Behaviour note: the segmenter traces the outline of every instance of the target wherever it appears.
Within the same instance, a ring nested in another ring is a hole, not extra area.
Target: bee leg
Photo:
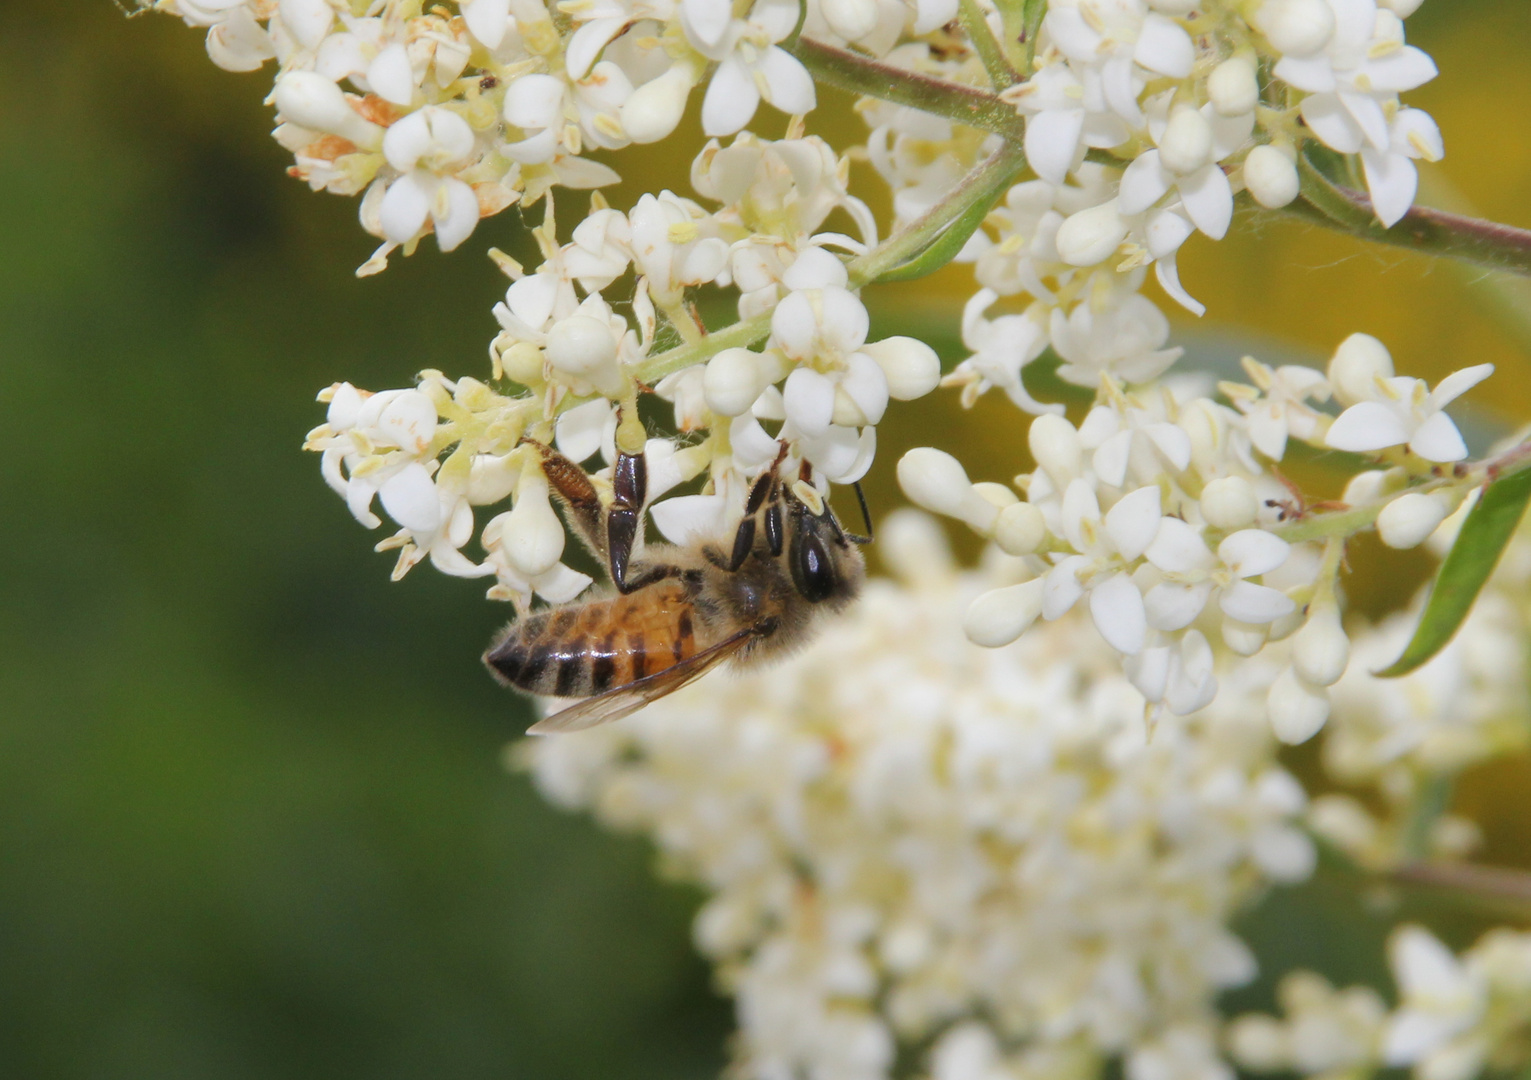
[[[603,518],[605,511],[595,488],[582,468],[552,447],[531,439],[522,439],[524,443],[534,446],[541,456],[543,470],[551,488],[566,508],[571,525],[589,550],[601,561],[607,561],[607,532]]]
[[[774,556],[780,556],[784,546],[784,521],[781,501],[777,500],[772,503],[765,513],[765,531],[770,552]]]
[[[606,515],[606,535],[609,568],[612,581],[620,593],[629,593],[657,579],[651,574],[628,578],[628,569],[641,526],[647,486],[646,460],[643,454],[619,453],[612,473],[613,501]]]
[[[776,483],[775,471],[771,470],[758,477],[752,487],[746,503],[744,515],[738,527],[730,559],[726,568],[732,571],[740,569],[753,549],[756,532],[756,518],[761,507],[772,492]],[[767,532],[771,531],[768,518]]]

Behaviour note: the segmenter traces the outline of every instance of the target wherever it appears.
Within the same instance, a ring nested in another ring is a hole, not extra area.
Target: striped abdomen
[[[697,652],[692,606],[684,589],[675,582],[663,581],[623,596],[536,612],[510,626],[484,659],[507,683],[531,693],[561,697],[590,697],[663,671]]]

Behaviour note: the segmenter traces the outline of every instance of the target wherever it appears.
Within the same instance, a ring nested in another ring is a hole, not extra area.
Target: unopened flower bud
[[[963,626],[967,637],[976,644],[990,648],[1001,647],[1014,641],[1031,626],[1041,612],[1042,607],[1044,579],[1039,578],[1027,582],[989,591],[978,596],[969,607],[964,617]]]
[[[1175,109],[1158,144],[1162,164],[1172,172],[1188,175],[1208,163],[1212,149],[1212,132],[1210,124],[1198,109],[1187,105]]]
[[[1391,378],[1394,373],[1391,357],[1386,347],[1375,337],[1362,333],[1354,333],[1342,342],[1328,365],[1327,377],[1336,399],[1346,406],[1375,398],[1377,378]]]
[[[1322,603],[1315,603],[1304,625],[1292,638],[1292,654],[1294,667],[1303,680],[1315,686],[1331,686],[1344,674],[1349,658],[1349,641],[1342,627],[1337,606],[1330,600]]]
[[[860,351],[872,357],[882,369],[886,378],[889,396],[897,400],[911,400],[921,397],[935,389],[941,378],[939,358],[930,346],[914,338],[901,336],[896,336],[863,345]]]
[[[683,117],[688,98],[694,82],[690,65],[686,63],[676,63],[665,72],[634,90],[620,109],[620,119],[624,132],[633,143],[646,144],[659,141],[673,132]]]
[[[980,482],[973,485],[973,491],[982,498],[998,509],[1002,511],[1007,507],[1018,502],[1018,497],[1014,490],[1005,485],[993,482]]]
[[[1275,209],[1288,205],[1297,197],[1300,187],[1300,180],[1294,163],[1277,148],[1263,144],[1251,150],[1246,158],[1243,173],[1245,186],[1255,200],[1263,207]]]
[[[949,515],[955,514],[972,487],[964,468],[953,456],[937,449],[927,447],[911,449],[901,458],[897,467],[897,475],[901,488],[916,505],[934,512]]]
[[[547,361],[562,372],[590,381],[602,395],[612,398],[620,398],[625,390],[625,381],[616,362],[617,343],[607,325],[586,315],[575,314],[554,324],[548,334],[545,352]]]
[[[738,416],[748,411],[760,394],[763,388],[758,354],[743,348],[729,348],[715,355],[706,365],[703,386],[708,408],[722,416]]]
[[[1258,86],[1254,64],[1244,56],[1235,56],[1217,65],[1208,77],[1207,90],[1213,107],[1219,115],[1232,117],[1251,112],[1258,102]]]
[[[961,464],[951,455],[933,448],[915,448],[901,458],[897,467],[897,475],[903,491],[916,505],[939,514],[959,518],[981,533],[988,533],[999,513],[998,509],[975,491]]]
[[[1029,502],[1017,502],[1001,509],[993,530],[993,538],[1002,551],[1013,556],[1022,556],[1035,553],[1047,539],[1047,529],[1042,513]]]
[[[821,0],[820,11],[834,33],[848,41],[856,41],[870,33],[878,26],[878,5],[875,0]]]
[[[1253,656],[1263,648],[1268,638],[1268,630],[1265,625],[1248,623],[1225,617],[1221,627],[1221,635],[1228,648],[1236,654],[1242,656]]]
[[[1368,470],[1357,474],[1349,480],[1342,495],[1342,501],[1352,506],[1362,505],[1380,499],[1385,495],[1404,486],[1408,478],[1404,469]]]
[[[1246,528],[1254,524],[1259,507],[1257,496],[1252,485],[1242,477],[1231,476],[1213,480],[1204,487],[1200,500],[1200,508],[1206,523],[1214,528],[1233,531]]]
[[[510,379],[525,386],[534,386],[543,382],[543,351],[531,342],[522,341],[515,344],[500,354],[500,361],[503,372]]]
[[[350,107],[341,89],[332,81],[314,72],[296,71],[285,75],[277,82],[274,94],[275,103],[282,118],[302,127],[339,136],[365,149],[376,149],[382,144],[383,128],[364,119]]]
[[[1110,256],[1127,235],[1128,226],[1118,214],[1115,199],[1105,203],[1076,212],[1067,218],[1059,228],[1055,243],[1060,256],[1065,262],[1075,266],[1091,266],[1101,262]]]
[[[565,540],[563,528],[549,501],[549,486],[540,469],[533,467],[524,467],[520,478],[515,503],[499,529],[499,545],[509,565],[524,577],[533,578],[551,569],[560,560]]]
[[[1275,734],[1282,742],[1295,745],[1307,741],[1322,728],[1329,714],[1330,705],[1327,693],[1323,688],[1307,683],[1290,668],[1285,668],[1270,687],[1267,701],[1269,717]]]
[[[1284,55],[1301,57],[1310,56],[1324,48],[1334,31],[1334,14],[1325,0],[1268,0],[1257,12],[1256,23],[1275,48]]]
[[[1424,541],[1448,515],[1453,507],[1447,500],[1435,495],[1413,492],[1400,495],[1383,507],[1377,519],[1377,530],[1384,544],[1395,549],[1410,549]]]
[[[1035,418],[1029,427],[1028,438],[1029,447],[1035,461],[1050,477],[1058,488],[1062,488],[1079,475],[1081,448],[1077,430],[1063,417],[1045,413]]]

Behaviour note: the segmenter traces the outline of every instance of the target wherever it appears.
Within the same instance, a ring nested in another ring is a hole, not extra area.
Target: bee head
[[[818,514],[789,494],[787,500],[790,540],[786,554],[789,572],[795,589],[805,600],[815,604],[830,601],[842,603],[853,598],[859,589],[863,568],[862,559],[826,505]]]

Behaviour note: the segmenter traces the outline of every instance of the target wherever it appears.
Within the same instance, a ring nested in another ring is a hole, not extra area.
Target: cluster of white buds
[[[905,494],[925,508],[960,520],[1018,562],[1019,582],[978,597],[968,612],[966,631],[975,643],[998,647],[1019,637],[1039,618],[1052,622],[1083,599],[1101,636],[1122,656],[1127,675],[1155,710],[1185,715],[1209,704],[1217,690],[1214,640],[1239,657],[1255,656],[1269,642],[1291,638],[1285,662],[1269,688],[1268,709],[1275,732],[1284,742],[1304,742],[1322,727],[1331,709],[1327,690],[1346,673],[1350,651],[1335,592],[1342,543],[1290,545],[1280,534],[1288,520],[1304,514],[1275,471],[1290,441],[1367,452],[1398,464],[1358,475],[1346,501],[1381,505],[1376,521],[1384,540],[1398,547],[1418,544],[1462,500],[1459,488],[1410,489],[1411,480],[1429,479],[1436,463],[1466,456],[1457,428],[1440,407],[1493,370],[1488,364],[1454,373],[1429,395],[1419,380],[1394,376],[1387,350],[1375,338],[1355,334],[1338,348],[1327,373],[1294,365],[1274,370],[1246,357],[1251,384],[1222,383],[1223,404],[1172,380],[1131,390],[1105,375],[1095,405],[1077,426],[1052,411],[1031,420],[1028,444],[1037,469],[1009,486],[971,483],[960,463],[940,449],[911,450],[898,465]],[[1314,407],[1334,396],[1349,407],[1337,418]]]
[[[1391,969],[1401,997],[1397,1008],[1389,1012],[1377,992],[1361,985],[1336,991],[1321,976],[1302,970],[1284,978],[1279,992],[1285,1019],[1255,1014],[1239,1018],[1229,1028],[1230,1050],[1242,1065],[1255,1072],[1294,1071],[1305,1076],[1365,1078],[1386,1068],[1411,1067],[1415,1080],[1470,1080],[1484,1071],[1505,1072],[1524,1065],[1527,1035],[1531,1033],[1531,935],[1503,929],[1490,931],[1458,958],[1425,928],[1408,924],[1395,930],[1389,944]]]

